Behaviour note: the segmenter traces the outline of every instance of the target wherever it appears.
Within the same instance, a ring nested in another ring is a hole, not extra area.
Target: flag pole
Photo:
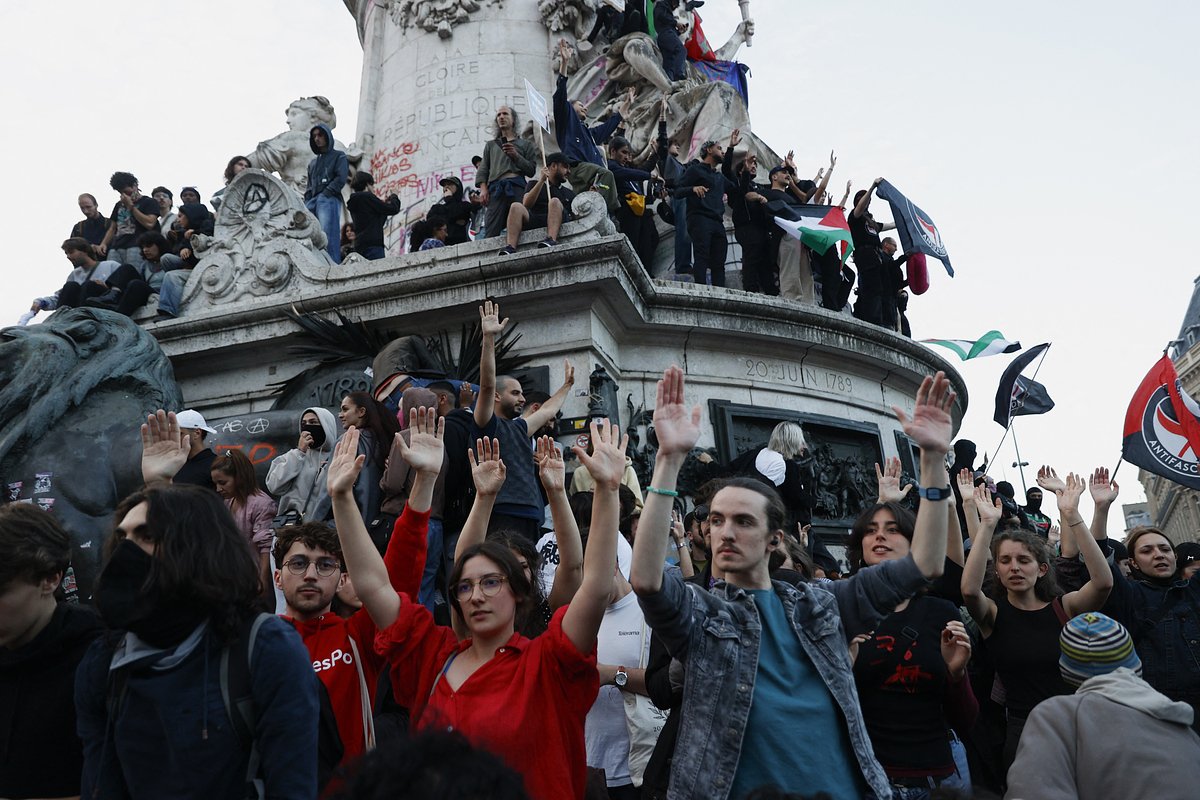
[[[991,467],[995,462],[995,458],[1007,437],[1012,427],[1012,420],[1010,417],[1009,425],[1006,429],[1004,434],[993,452],[994,456],[990,462],[987,462],[987,454],[985,452],[985,461],[987,464],[983,471],[983,475],[987,475]]]
[[[1111,473],[1110,477],[1110,481],[1115,479],[1118,471],[1123,462],[1123,457],[1119,457],[1118,461]]]
[[[1023,462],[1019,451],[1018,440],[1015,431],[1015,421],[1009,425],[1011,430],[1012,430],[1014,442],[1014,448],[1016,453],[1017,463],[1019,469],[1023,492],[1027,494],[1028,490],[1023,470],[1024,462]]]
[[[1039,359],[1033,375],[1029,380],[1034,381],[1052,343],[1047,343],[1045,350],[1043,350]],[[999,450],[1012,428],[1014,420],[1010,414],[1009,422],[1004,435],[997,446],[995,452],[998,455]],[[1023,487],[1025,482],[1022,468],[1022,479]],[[1014,446],[1016,442],[1015,431],[1014,433]],[[1018,451],[1018,463],[1021,461]],[[987,469],[983,473],[987,475]]]

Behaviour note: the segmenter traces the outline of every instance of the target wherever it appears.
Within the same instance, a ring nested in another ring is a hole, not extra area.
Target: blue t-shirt
[[[761,646],[747,725],[730,794],[731,800],[739,800],[761,785],[769,785],[810,795],[824,790],[837,800],[856,800],[864,795],[866,787],[851,746],[842,712],[799,641],[788,620],[784,606],[773,589],[747,590],[758,608],[762,629]]]
[[[496,499],[494,512],[511,516],[539,520],[544,519],[544,503],[540,491],[526,419],[519,417],[512,421],[494,414],[488,425],[481,429],[471,421],[471,440],[485,435],[499,440],[503,459],[507,470],[507,477]]]

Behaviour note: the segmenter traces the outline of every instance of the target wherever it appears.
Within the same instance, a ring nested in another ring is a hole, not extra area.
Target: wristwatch
[[[918,494],[921,499],[933,502],[949,499],[953,497],[952,487],[948,485],[943,488],[932,487],[934,488],[918,487]]]
[[[628,682],[628,672],[624,666],[618,666],[613,679],[614,685],[619,688],[624,688]]]

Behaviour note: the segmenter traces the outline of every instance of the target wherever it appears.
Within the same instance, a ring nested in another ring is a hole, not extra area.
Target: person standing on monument
[[[386,253],[383,227],[386,219],[400,212],[402,203],[394,192],[386,200],[382,200],[371,191],[370,187],[374,185],[375,180],[371,174],[365,171],[358,171],[351,182],[352,193],[346,204],[353,220],[354,240],[354,250],[369,260],[377,260],[385,257]]]
[[[859,269],[859,280],[858,299],[854,305],[854,316],[861,320],[878,325],[884,324],[882,243],[879,234],[895,227],[895,223],[877,223],[868,210],[873,193],[884,179],[878,177],[868,190],[859,190],[854,197],[855,205],[847,221],[854,247],[853,257]]]
[[[520,202],[525,193],[526,177],[534,176],[537,153],[531,142],[517,135],[517,115],[509,106],[500,106],[495,117],[496,136],[486,143],[476,178],[476,185],[480,190],[480,202],[487,208],[484,237],[498,236],[507,221],[510,206],[515,202]]]
[[[342,204],[341,192],[347,181],[349,166],[346,154],[335,148],[331,129],[322,123],[312,126],[309,136],[310,147],[315,156],[309,163],[307,170],[308,183],[304,195],[305,205],[317,218],[327,237],[327,251],[335,264],[341,264],[340,228]]]
[[[630,100],[626,98],[621,111],[613,114],[605,121],[590,128],[586,126],[586,105],[579,101],[569,102],[567,95],[567,68],[571,51],[565,39],[559,39],[559,72],[553,97],[554,130],[557,142],[570,167],[569,179],[575,194],[596,188],[605,199],[608,209],[613,212],[618,208],[619,198],[616,189],[616,183],[599,146],[605,144],[622,123],[624,113],[628,113]]]
[[[698,152],[699,160],[690,163],[677,184],[675,196],[687,199],[687,227],[693,250],[695,283],[706,284],[710,273],[713,286],[725,287],[725,263],[727,244],[724,222],[725,203],[723,197],[731,189],[731,183],[719,170],[728,154],[718,141],[710,140],[702,144]],[[730,150],[737,145],[741,133],[736,129],[730,139]]]

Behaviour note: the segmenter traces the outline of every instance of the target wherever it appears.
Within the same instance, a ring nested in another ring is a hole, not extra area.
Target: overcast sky
[[[1058,404],[1053,412],[1016,423],[1023,460],[1081,471],[1118,462],[1124,410],[1138,382],[1177,333],[1196,275],[1188,197],[1196,191],[1197,8],[1194,3],[1038,2],[799,3],[794,0],[751,0],[751,14],[760,24],[753,45],[738,57],[751,68],[750,107],[754,131],[781,153],[794,148],[803,172],[815,171],[835,148],[839,159],[832,187],[853,179],[856,189],[883,175],[936,220],[957,271],[953,281],[931,260],[931,289],[909,305],[914,338],[975,338],[993,327],[1026,345],[1054,342],[1038,375]],[[93,192],[106,214],[117,198],[106,183],[114,169],[134,171],[143,187],[198,185],[206,199],[220,185],[226,160],[285,129],[284,109],[297,96],[325,94],[337,107],[339,140],[354,141],[362,54],[351,17],[339,0],[212,0],[190,4],[70,0],[0,5],[0,63],[5,79],[7,191],[0,194],[7,258],[0,324],[13,324],[34,297],[55,291],[70,269],[58,246],[78,219],[77,193]],[[991,421],[996,384],[1008,356],[960,365],[972,399],[961,434],[978,442],[980,453],[994,451],[1004,430]],[[739,18],[735,0],[709,0],[702,11],[713,47],[724,42]],[[1011,437],[999,454],[996,475],[1021,489]],[[1124,465],[1122,503],[1144,499],[1134,468]],[[876,217],[888,218],[886,203],[875,203]],[[1109,530],[1123,530],[1116,513]]]

